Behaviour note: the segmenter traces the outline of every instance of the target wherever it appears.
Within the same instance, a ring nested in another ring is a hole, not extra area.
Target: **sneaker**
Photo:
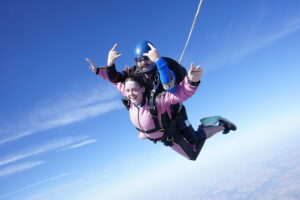
[[[230,132],[231,130],[234,131],[237,129],[236,125],[231,122],[228,120],[224,118],[221,118],[219,121],[219,126],[224,126],[225,130],[224,129],[223,134],[226,134]]]
[[[217,125],[217,124],[222,117],[220,116],[211,116],[213,117],[209,117],[203,118],[200,120],[202,128],[204,126],[213,126]]]

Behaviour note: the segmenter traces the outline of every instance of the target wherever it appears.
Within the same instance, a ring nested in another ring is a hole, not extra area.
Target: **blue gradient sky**
[[[127,111],[122,106],[119,95],[111,85],[90,72],[85,57],[90,57],[98,66],[106,64],[107,53],[115,43],[119,44],[118,51],[124,55],[117,60],[117,69],[122,70],[125,65],[133,65],[133,48],[138,41],[144,39],[152,41],[162,56],[171,57],[178,60],[184,45],[199,1],[145,0],[116,1],[100,0],[29,1],[1,0],[0,5],[0,25],[1,29],[0,46],[0,91],[1,95],[0,114],[0,200],[13,199],[96,199],[141,199],[141,195],[167,188],[189,185],[195,183],[188,178],[205,172],[216,172],[223,163],[237,163],[237,157],[252,157],[252,152],[261,152],[267,147],[271,150],[281,140],[294,140],[295,133],[299,133],[300,71],[299,57],[300,47],[300,2],[296,0],[285,2],[274,0],[241,1],[237,0],[204,0],[191,40],[182,63],[188,68],[190,63],[201,64],[205,71],[201,86],[196,94],[185,103],[192,124],[197,128],[200,118],[215,115],[221,115],[235,122],[238,126],[238,131],[228,135],[219,134],[208,141],[196,162],[189,161],[164,146],[138,139],[135,128],[130,123]],[[173,197],[162,195],[162,199],[168,199]]]

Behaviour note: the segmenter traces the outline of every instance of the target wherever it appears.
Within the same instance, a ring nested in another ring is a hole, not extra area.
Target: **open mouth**
[[[150,67],[150,65],[145,65],[144,67],[143,65],[141,69],[144,71],[148,70]]]
[[[150,70],[154,68],[154,66],[152,65],[145,65],[143,66],[139,69],[143,72],[149,71]]]
[[[143,72],[148,71],[148,68],[142,68],[142,70]]]
[[[137,98],[137,96],[130,96],[129,99],[132,100],[136,100]]]

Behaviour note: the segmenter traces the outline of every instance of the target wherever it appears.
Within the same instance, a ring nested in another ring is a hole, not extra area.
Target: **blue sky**
[[[292,0],[284,3],[278,0],[241,1],[237,0],[216,0],[204,1],[192,36],[182,64],[188,68],[190,63],[201,64],[205,71],[201,86],[195,95],[185,103],[192,125],[197,128],[200,118],[215,115],[221,115],[235,122],[239,130],[226,136],[219,134],[208,141],[196,162],[189,161],[164,146],[138,139],[136,131],[129,121],[128,114],[120,102],[120,96],[111,85],[90,72],[85,57],[90,57],[98,66],[105,65],[108,51],[117,43],[119,52],[123,54],[116,63],[120,71],[126,65],[134,65],[133,56],[134,45],[140,40],[145,39],[152,41],[162,56],[171,57],[178,60],[184,45],[198,5],[198,1],[144,0],[56,1],[15,1],[1,0],[0,5],[0,25],[1,29],[0,48],[0,91],[1,95],[0,116],[0,199],[54,199],[109,199],[139,199],[150,186],[152,191],[172,185],[181,179],[186,184],[192,184],[186,177],[199,175],[199,171],[216,171],[223,162],[237,162],[236,156],[248,157],[254,151],[263,151],[265,146],[271,147],[279,140],[293,140],[294,133],[299,133],[300,67],[299,63],[300,41],[300,1]]]

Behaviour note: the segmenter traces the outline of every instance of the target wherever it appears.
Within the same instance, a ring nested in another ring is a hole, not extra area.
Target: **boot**
[[[209,126],[223,126],[224,128],[223,134],[227,134],[231,130],[235,131],[237,129],[236,125],[231,122],[228,120],[220,116],[211,116],[213,117],[209,117],[203,118],[200,120],[201,124],[200,126],[202,127]]]
[[[224,118],[221,118],[219,121],[219,126],[222,126],[226,129],[223,131],[223,134],[228,134],[230,130],[235,131],[237,129],[236,125],[231,122],[228,120]]]

